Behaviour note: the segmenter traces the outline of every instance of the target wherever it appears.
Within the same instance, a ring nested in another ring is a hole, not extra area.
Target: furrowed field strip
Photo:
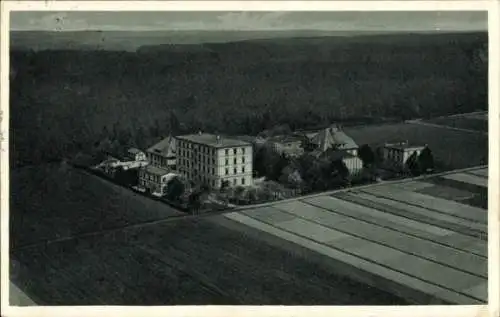
[[[68,287],[67,292],[70,292],[74,289],[81,289],[79,285],[84,287],[83,291],[85,295],[76,297],[75,303],[85,305],[97,302],[104,305],[107,302],[98,295],[103,293],[99,286],[97,290],[95,287],[90,288],[88,287],[89,281],[87,280],[94,278],[96,271],[101,273],[102,263],[98,257],[93,256],[92,252],[85,249],[83,250],[77,246],[76,248],[77,258],[81,258],[85,259],[83,264],[82,262],[75,263],[68,259],[66,257],[64,253],[59,253],[57,257],[60,264],[56,271],[61,272],[66,272],[67,280],[71,282],[71,287]],[[53,256],[46,262],[53,261],[57,256]],[[89,265],[84,265],[84,263],[89,263]],[[116,274],[113,270],[113,274]]]
[[[395,186],[402,189],[412,191],[420,190],[434,186],[428,182],[412,181],[407,183],[394,184],[393,186]]]
[[[89,271],[96,270],[99,272],[97,276],[107,275],[105,277],[97,281],[98,285],[97,287],[98,291],[96,294],[107,295],[115,294],[119,296],[121,292],[115,293],[118,287],[123,288],[124,282],[119,271],[114,267],[109,266],[109,262],[96,254],[96,252],[90,248],[85,247],[79,249],[80,255],[83,258],[88,262]],[[118,299],[116,296],[112,298],[107,297],[106,304],[118,304],[122,303],[121,296]],[[118,257],[114,254],[118,251],[113,248],[113,250],[104,250],[103,254],[105,254],[114,260]],[[95,273],[87,277],[96,279]],[[124,274],[130,274],[126,270]]]
[[[234,232],[243,235],[243,242],[250,238],[249,243],[233,244],[223,249],[224,252],[222,257],[236,258],[240,260],[235,264],[227,264],[246,271],[257,272],[262,276],[275,276],[280,278],[279,283],[271,283],[278,286],[287,288],[292,287],[309,292],[309,297],[314,295],[314,298],[321,299],[318,303],[323,302],[332,303],[326,298],[331,298],[327,295],[323,301],[324,294],[335,294],[346,288],[353,289],[352,283],[350,280],[347,285],[341,286],[337,283],[343,284],[343,278],[339,278],[337,270],[329,271],[324,275],[316,271],[315,261],[311,261],[311,253],[307,256],[299,255],[300,261],[288,261],[297,249],[302,247],[295,245],[290,247],[295,251],[283,250],[283,239],[267,234],[262,234],[262,232],[255,229],[232,221],[222,216],[219,216],[214,220],[218,227],[222,226],[227,227],[227,222],[237,227],[230,226],[229,228]],[[281,298],[286,295],[281,292],[267,292],[266,290],[267,298],[261,299],[260,303],[264,302],[280,304],[287,302]],[[210,250],[211,242],[202,240],[198,248],[205,250]],[[302,296],[297,299],[292,291],[292,295],[297,304],[307,303]],[[266,235],[280,241],[277,246],[266,238],[262,237]],[[263,271],[263,264],[271,262],[273,263],[272,267]],[[302,261],[313,267],[308,270],[304,270]],[[358,302],[351,295],[347,303],[355,303]],[[261,241],[263,239],[265,243],[256,244],[254,240]],[[356,296],[366,296],[358,292]],[[313,252],[314,256],[322,256],[311,251],[307,252]],[[273,299],[272,302],[268,302],[269,296]],[[252,266],[245,268],[245,263]],[[325,262],[326,268],[331,267]],[[320,268],[325,270],[325,265]],[[206,255],[210,258],[210,253]],[[283,295],[278,297],[278,293]],[[258,299],[254,303],[259,303]],[[277,253],[275,248],[279,249]],[[245,262],[240,264],[241,261]]]
[[[368,206],[365,206],[357,202],[353,202],[343,199],[345,195],[349,198],[350,194],[346,193],[342,193],[338,198],[335,196],[324,196],[316,197],[311,199],[303,200],[305,203],[346,215],[358,215],[357,218],[362,219],[366,216],[372,215],[375,217],[395,221],[400,226],[406,227],[410,226],[418,230],[434,235],[434,239],[453,233],[453,229],[445,228],[435,224],[421,223],[420,218],[416,219],[409,218],[406,212],[402,213],[389,212]]]
[[[487,212],[483,209],[472,207],[455,202],[426,195],[414,192],[405,191],[389,186],[385,186],[381,187],[374,187],[360,190],[373,195],[380,196],[401,202],[436,211],[437,212],[449,214],[458,218],[462,218],[470,221],[485,224],[487,223]]]
[[[427,180],[429,183],[451,189],[451,191],[455,189],[462,190],[472,193],[477,196],[477,195],[481,195],[487,198],[487,188],[468,183],[462,182],[439,176],[440,177],[434,177]],[[487,208],[478,207],[486,212],[487,212]],[[425,189],[420,192],[426,192]]]
[[[462,116],[465,118],[468,118],[480,120],[484,120],[487,121],[488,119],[488,115],[487,113],[485,114],[470,114]]]
[[[297,279],[293,275],[278,269],[266,266],[266,258],[262,258],[262,262],[258,262],[254,258],[259,255],[243,247],[238,247],[238,245],[231,246],[230,251],[223,247],[217,251],[222,253],[214,258],[212,243],[202,240],[190,242],[182,247],[189,250],[190,259],[185,260],[197,267],[204,268],[204,267],[213,268],[206,272],[212,276],[224,276],[225,267],[234,268],[239,272],[243,273],[245,277],[242,281],[242,275],[238,273],[240,283],[225,285],[224,289],[228,290],[235,287],[238,293],[242,292],[243,285],[255,285],[257,289],[261,286],[262,280],[259,276],[266,276],[279,278],[272,284],[277,285],[287,284]],[[250,301],[255,303],[265,301],[264,295],[257,291],[247,291],[245,293],[245,301]],[[325,288],[324,283],[320,284],[319,281],[313,281],[308,278],[307,284],[313,285],[317,288]],[[221,269],[220,273],[213,272],[220,267]],[[220,259],[224,259],[224,265],[221,265]],[[253,294],[252,298],[248,297]]]
[[[383,264],[361,257],[347,251],[340,250],[331,246],[315,241],[303,236],[276,227],[237,213],[231,213],[224,216],[235,221],[251,226],[255,228],[278,236],[288,241],[293,242],[337,260],[347,263],[357,268],[373,274],[376,274],[400,284],[405,282],[415,288],[427,294],[434,294],[442,292],[443,299],[455,303],[460,301],[480,303],[484,300],[463,293],[424,279],[407,274]]]
[[[487,261],[483,257],[472,255],[463,251],[455,250],[429,241],[408,236],[394,231],[390,231],[375,225],[351,219],[347,217],[315,207],[305,204],[298,206],[286,206],[276,205],[275,208],[294,215],[302,219],[372,242],[400,251],[407,254],[423,258],[436,263],[461,271],[475,275],[479,277],[487,277]],[[311,214],[314,209],[318,212],[322,212],[325,215],[321,220]],[[452,265],[458,261],[461,263],[462,268],[458,268]]]
[[[477,176],[475,177],[480,177],[485,179],[488,180],[488,171],[486,170],[485,172],[481,171],[475,171],[465,172],[465,174],[472,175]]]
[[[49,257],[45,252],[41,251],[45,259],[42,263],[49,263],[50,270],[56,273],[57,277],[64,281],[63,285],[55,286],[58,290],[63,292],[63,302],[67,302],[66,297],[68,293],[73,298],[69,301],[78,302],[78,300],[83,298],[88,300],[91,302],[96,302],[100,304],[104,304],[103,303],[100,298],[96,297],[94,293],[90,290],[86,290],[84,285],[83,287],[71,283],[73,279],[72,280],[71,276],[76,273],[70,271],[73,269],[72,267],[68,268],[63,266],[61,267],[55,267],[53,264],[54,258]],[[71,287],[71,288],[62,289],[62,286]]]
[[[443,185],[436,184],[431,187],[426,188],[418,190],[417,192],[427,195],[448,200],[452,200],[464,204],[468,204],[467,201],[468,200],[475,198],[477,194],[472,193],[468,191],[448,187]],[[472,205],[475,207],[480,207],[476,206]]]
[[[435,211],[399,202],[383,197],[362,192],[353,192],[341,196],[342,198],[346,198],[356,203],[364,205],[369,207],[371,204],[378,209],[387,212],[393,213],[397,215],[404,216],[417,221],[446,228],[455,231],[466,232],[471,229],[473,229],[483,233],[487,233],[487,226],[469,221],[469,220],[452,216],[452,215],[440,213]],[[359,198],[359,200],[355,200],[355,198]]]
[[[378,264],[372,261],[363,259],[348,253],[347,254],[323,243],[319,243],[309,239],[275,227],[242,215],[234,213],[224,216],[230,219],[251,226],[282,238],[288,241],[296,243],[331,258],[351,265],[357,268],[383,277],[398,283],[406,283],[419,290],[425,293],[430,294],[442,293],[445,300],[452,302],[469,301],[480,303],[480,299],[472,299],[467,295],[459,294],[455,292],[431,282],[431,283],[425,281],[393,270],[382,264]]]
[[[175,246],[169,247],[168,250],[151,248],[146,249],[144,246],[137,246],[142,250],[155,256],[159,261],[167,263],[171,266],[191,276],[201,284],[213,293],[228,299],[232,299],[241,302],[243,301],[233,294],[230,295],[227,293],[228,289],[224,289],[213,283],[210,277],[205,276],[204,270],[208,270],[212,273],[217,272],[215,270],[221,269],[221,274],[223,274],[222,270],[223,268],[212,263],[213,262],[217,262],[209,256],[202,257],[197,251],[200,251],[196,248],[197,244],[191,241],[192,237],[187,236],[180,232],[178,232],[183,242],[182,248]],[[201,271],[194,269],[199,267]]]
[[[485,187],[489,186],[488,185],[488,180],[484,178],[463,173],[458,173],[460,174],[453,174],[442,176],[445,178],[454,180],[462,182],[469,183],[480,186]]]
[[[324,197],[325,199],[318,198],[306,201],[307,204],[333,212],[365,222],[369,222],[378,226],[386,228],[407,235],[430,241],[457,250],[463,250],[478,256],[486,257],[487,251],[484,241],[468,235],[460,234],[459,237],[461,237],[460,241],[468,241],[473,247],[465,247],[461,244],[455,243],[453,241],[443,242],[444,238],[453,235],[459,234],[453,231],[449,229],[442,228],[429,224],[422,223],[404,217],[405,213],[401,216],[379,210],[370,206],[365,206],[356,202],[357,198],[351,202],[345,198]]]
[[[148,254],[152,256],[159,262],[171,267],[176,271],[180,271],[189,276],[194,280],[192,281],[197,281],[201,286],[205,288],[210,292],[226,298],[232,298],[231,296],[210,281],[202,274],[193,269],[193,265],[188,267],[183,262],[179,260],[180,253],[184,254],[185,257],[190,258],[188,253],[170,248],[167,252],[168,256],[165,256],[165,254],[157,250],[154,250],[149,248],[147,249],[143,246],[135,246],[144,253]],[[191,263],[187,261],[186,263]]]
[[[126,230],[146,227],[175,221],[191,219],[195,219],[209,217],[220,214],[231,212],[231,209],[197,215],[189,214],[184,213],[179,215],[171,216],[161,219],[139,222],[141,223],[129,224],[115,227],[89,232],[77,234],[65,237],[58,238],[19,246],[11,249],[10,251],[27,249],[67,241],[83,238],[101,235]]]
[[[471,248],[465,248],[461,245],[453,243],[454,241],[443,242],[444,238],[451,235],[457,235],[454,231],[447,229],[438,227],[431,224],[426,224],[401,216],[396,215],[344,200],[341,198],[327,196],[323,197],[317,197],[313,199],[306,200],[304,203],[321,208],[363,221],[368,222],[409,235],[435,242],[454,249],[461,250],[472,253],[476,255],[486,257],[487,253],[486,245],[483,241],[467,235],[460,235],[462,241],[467,241],[475,247]],[[483,247],[478,249],[478,245]]]
[[[455,218],[446,214],[441,214],[429,211],[424,209],[420,212],[421,209],[413,209],[404,205],[400,208],[391,203],[385,204],[378,200],[368,199],[364,196],[359,196],[363,193],[349,193],[347,194],[337,195],[336,197],[345,201],[381,211],[387,213],[413,220],[425,225],[429,225],[460,233],[466,236],[474,238],[480,238],[487,235],[486,234],[484,226],[469,223],[463,220]],[[376,198],[383,198],[374,196]],[[419,208],[414,206],[410,207]]]
[[[352,234],[329,228],[320,224],[316,224],[300,219],[295,220],[289,221],[274,224],[261,221],[267,224],[317,242],[326,244],[336,249],[353,254],[363,258],[380,264],[397,266],[397,263],[392,260],[401,260],[405,258],[412,263],[419,263],[421,267],[428,267],[433,273],[437,270],[446,271],[449,275],[445,278],[441,275],[436,275],[431,281],[441,281],[440,285],[446,284],[450,275],[470,281],[480,282],[484,277],[459,270],[453,267],[441,264],[409,254],[405,253],[393,248],[372,241],[368,239],[361,238]],[[406,266],[399,269],[403,273],[426,280],[428,272],[423,273],[420,269],[410,266]],[[461,291],[462,287],[457,284],[452,288],[457,291]],[[337,232],[342,235],[330,241],[327,238],[337,236]],[[353,247],[352,242],[357,242],[353,245],[361,245],[361,247]]]
[[[163,261],[149,252],[144,251],[140,249],[142,246],[133,245],[133,249],[136,259],[140,259],[138,262],[142,263],[142,266],[138,267],[138,276],[141,275],[143,281],[157,280],[161,282],[153,284],[158,289],[154,290],[147,286],[150,285],[147,281],[144,285],[145,287],[142,291],[142,295],[137,302],[139,304],[149,303],[154,304],[166,304],[168,300],[175,297],[177,291],[182,291],[176,288],[181,287],[177,284],[179,280],[186,281],[193,281],[196,286],[194,289],[188,289],[187,291],[201,292],[205,294],[213,294],[213,291],[206,288],[198,281],[193,279],[192,276],[188,275],[174,265],[169,261]],[[165,288],[162,284],[166,282],[168,280],[168,288]],[[155,298],[151,298],[151,293],[156,294]],[[189,277],[186,280],[183,276],[183,274]],[[171,258],[171,255],[166,258]]]

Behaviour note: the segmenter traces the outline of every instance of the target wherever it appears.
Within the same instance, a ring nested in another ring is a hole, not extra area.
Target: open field
[[[487,274],[486,210],[457,203],[451,198],[480,192],[476,184],[467,184],[441,177],[442,181],[411,181],[395,184],[382,184],[335,194],[303,199],[194,219],[179,219],[142,226],[134,226],[144,221],[174,217],[179,213],[164,205],[63,165],[50,165],[37,169],[25,168],[11,174],[13,193],[11,212],[12,226],[11,237],[14,247],[84,232],[96,232],[92,235],[74,237],[47,244],[41,243],[11,250],[11,282],[39,305],[124,305],[221,304],[376,305],[446,303],[476,304],[485,302]],[[447,200],[423,193],[434,186],[441,186],[441,192],[450,189]],[[471,175],[488,173],[478,170],[463,173]]]
[[[285,250],[253,238],[256,233],[263,239],[263,234],[240,225],[240,230],[221,225],[225,218],[216,215],[195,219],[181,219],[142,226],[134,226],[142,222],[176,216],[177,212],[160,203],[135,194],[130,191],[74,169],[56,164],[37,168],[24,168],[12,173],[11,225],[11,282],[39,305],[123,305],[211,304],[317,304],[326,305],[387,304],[406,304],[403,299],[339,276],[332,267],[309,259],[319,256],[307,250]],[[74,236],[84,232],[95,232],[87,236]],[[68,237],[68,239],[54,241],[58,237]],[[112,232],[105,229],[119,227]],[[48,239],[53,242],[48,244],[42,243]],[[24,301],[20,305],[31,303]]]
[[[403,300],[336,275],[332,272],[283,250],[255,241],[251,238],[207,221],[181,221],[148,227],[144,229],[123,230],[115,234],[58,243],[51,246],[15,251],[12,256],[21,264],[15,283],[40,304],[51,305],[88,305],[93,304],[122,305],[217,304],[376,304],[405,304]]]
[[[160,202],[155,201],[134,193],[129,190],[75,169],[71,167],[57,164],[25,168],[11,172],[10,180],[11,192],[10,204],[11,238],[11,248],[89,232],[115,228],[132,224],[157,220],[184,214]]]
[[[361,127],[345,128],[346,133],[354,139],[359,144],[369,144],[373,146],[383,145],[386,142],[397,142],[406,140],[412,144],[423,145],[428,144],[433,153],[436,163],[442,168],[449,170],[471,167],[483,164],[481,160],[488,157],[488,138],[484,135],[430,126],[408,123],[401,123],[399,124],[391,124],[377,125]]]
[[[233,221],[275,236],[328,257],[338,263],[338,272],[399,295],[416,304],[442,303],[469,304],[484,303],[487,299],[487,210],[456,202],[467,190],[453,186],[454,182],[446,185],[429,183],[412,185],[413,181],[396,184],[382,184],[329,195],[324,195],[273,204],[267,207],[259,207],[226,214],[225,217]],[[441,192],[449,188],[448,200],[422,193],[433,186],[441,186]],[[468,196],[474,196],[478,192],[470,191]]]

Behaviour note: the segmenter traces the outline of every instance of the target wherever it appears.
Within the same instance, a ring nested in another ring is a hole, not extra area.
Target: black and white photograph
[[[489,107],[489,39],[487,10],[431,10],[271,11],[224,10],[215,11],[26,10],[9,12],[8,134],[8,176],[9,219],[8,251],[9,305],[14,306],[114,306],[244,305],[333,306],[488,305],[488,213]]]

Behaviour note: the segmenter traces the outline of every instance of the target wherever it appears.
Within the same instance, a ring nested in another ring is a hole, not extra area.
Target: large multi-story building
[[[177,171],[186,178],[196,183],[202,183],[214,188],[220,188],[224,182],[231,186],[245,186],[252,185],[253,181],[252,172],[253,166],[252,157],[253,145],[244,141],[227,138],[216,135],[203,133],[195,134],[179,136],[176,137]]]
[[[419,156],[422,151],[427,146],[417,145],[410,145],[407,141],[403,142],[387,144],[383,147],[383,153],[385,163],[384,165],[388,168],[397,170],[401,170],[405,169],[407,161],[412,155]]]

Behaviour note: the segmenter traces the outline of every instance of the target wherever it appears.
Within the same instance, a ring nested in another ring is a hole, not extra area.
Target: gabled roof
[[[349,149],[358,148],[358,146],[353,139],[348,136],[336,126],[332,126],[321,131],[311,139],[312,142],[318,145],[320,151],[325,151],[336,146],[340,149]]]
[[[147,152],[167,157],[175,156],[176,151],[175,138],[174,138],[170,136],[165,138],[151,147],[147,149]]]

